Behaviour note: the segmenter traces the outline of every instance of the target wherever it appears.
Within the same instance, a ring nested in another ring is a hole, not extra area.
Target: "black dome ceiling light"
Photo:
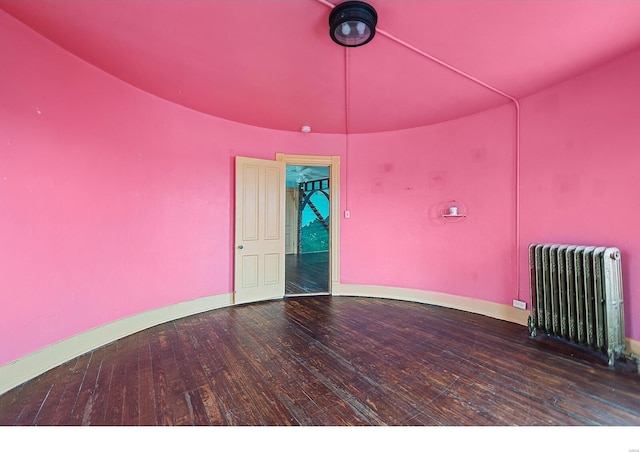
[[[348,47],[355,47],[363,45],[369,42],[374,37],[377,23],[377,14],[374,8],[365,2],[357,1],[347,1],[334,7],[329,15],[330,35],[333,41],[340,45]]]

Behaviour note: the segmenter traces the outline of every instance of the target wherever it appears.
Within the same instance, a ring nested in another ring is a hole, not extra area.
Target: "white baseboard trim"
[[[103,325],[48,346],[0,367],[0,395],[13,388],[55,367],[83,354],[129,335],[160,324],[207,311],[232,305],[232,294],[220,294],[175,304],[145,312]]]
[[[336,287],[331,287],[334,291],[333,295],[374,297],[416,302],[451,308],[482,315],[523,325],[527,325],[529,311],[516,308],[511,306],[474,298],[421,290],[382,286],[372,286],[345,284],[341,284]]]
[[[640,356],[640,341],[635,340],[630,338],[626,338],[627,350],[632,353],[633,353],[638,356]],[[638,364],[640,365],[640,361]]]

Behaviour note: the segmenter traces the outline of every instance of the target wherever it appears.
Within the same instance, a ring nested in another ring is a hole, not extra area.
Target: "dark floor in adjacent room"
[[[314,253],[291,254],[287,254],[285,258],[285,295],[291,295],[329,293],[329,252],[312,252]]]

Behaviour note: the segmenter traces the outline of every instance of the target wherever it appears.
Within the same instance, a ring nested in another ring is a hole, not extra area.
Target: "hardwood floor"
[[[286,255],[285,266],[285,295],[291,295],[329,293],[329,252],[314,252],[316,253],[292,254]]]
[[[312,296],[243,305],[220,309],[150,328],[72,360],[0,396],[0,425],[273,425],[304,425],[513,426],[640,426],[640,377],[631,363],[619,362],[610,370],[604,357],[546,337],[530,338],[525,327],[479,315],[417,303],[353,297]]]

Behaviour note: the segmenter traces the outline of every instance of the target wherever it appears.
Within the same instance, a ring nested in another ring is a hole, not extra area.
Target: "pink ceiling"
[[[1,8],[63,48],[133,86],[195,110],[242,123],[275,129],[298,131],[302,125],[311,125],[313,132],[354,133],[401,129],[436,123],[507,103],[507,99],[437,64],[413,50],[379,33],[369,45],[347,50],[333,43],[328,34],[329,5],[321,0],[23,0],[0,0]],[[640,1],[606,0],[484,0],[371,0],[379,15],[378,29],[425,53],[431,55],[518,99],[640,46]]]

